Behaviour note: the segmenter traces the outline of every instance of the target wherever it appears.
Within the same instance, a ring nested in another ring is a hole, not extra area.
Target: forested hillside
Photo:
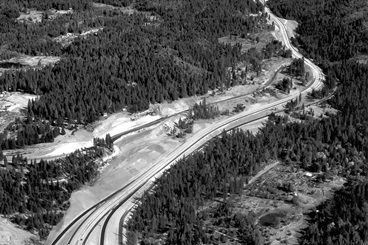
[[[43,21],[40,23],[33,23],[35,24],[20,22],[17,21],[13,18],[9,18],[5,15],[0,15],[1,22],[0,23],[0,42],[3,48],[8,49],[8,52],[2,52],[0,57],[6,59],[10,57],[11,51],[13,51],[30,55],[55,55],[59,56],[63,54],[62,45],[54,40],[55,37],[69,33],[79,33],[89,28],[102,26],[103,22],[102,18],[97,18],[93,17],[93,12],[89,11],[85,11],[66,15],[62,15],[51,21],[45,14],[43,17]]]
[[[337,61],[346,60],[360,53],[367,53],[368,49],[368,42],[367,15],[368,7],[366,1],[360,0],[346,1],[348,0],[327,0],[323,1],[313,0],[271,0],[266,3],[276,15],[289,19],[296,20],[299,24],[296,30],[298,34],[295,43],[304,50],[304,55],[316,60],[319,64],[329,61]]]
[[[244,35],[257,29],[264,16],[250,17],[248,13],[258,13],[262,8],[261,4],[250,1],[234,1],[226,3],[217,0],[193,1],[175,5],[180,9],[173,9],[160,2],[150,6],[147,2],[137,3],[141,10],[149,10],[153,19],[144,14],[122,15],[115,16],[113,12],[104,12],[104,16],[87,25],[103,26],[104,28],[99,34],[86,39],[81,38],[64,49],[57,47],[53,48],[54,42],[45,42],[52,43],[48,47],[24,45],[24,42],[13,45],[16,50],[34,53],[49,49],[56,54],[61,54],[66,57],[53,67],[46,68],[41,71],[9,72],[0,78],[1,90],[21,90],[42,95],[40,99],[33,102],[29,112],[38,117],[56,120],[60,117],[79,122],[92,122],[104,112],[114,112],[126,107],[133,112],[140,111],[148,108],[149,103],[161,102],[165,100],[175,100],[182,97],[206,93],[209,88],[215,88],[228,80],[225,68],[233,66],[237,62],[247,58],[241,55],[239,46],[230,47],[219,43],[217,38],[231,34]],[[203,73],[191,75],[174,60],[178,59],[202,69]],[[12,28],[7,26],[3,35],[3,42],[14,38],[14,34],[9,33]],[[55,33],[54,24],[45,24],[42,34],[50,35],[51,28]],[[9,19],[6,25],[22,25]],[[231,81],[227,81],[227,86],[231,86]],[[223,8],[218,8],[219,3]],[[64,31],[59,27],[59,32]]]
[[[262,57],[272,57],[271,51],[264,55],[253,50],[247,53],[241,53],[241,45],[231,45],[219,43],[218,38],[230,35],[246,36],[267,27],[265,15],[250,16],[250,13],[257,14],[264,8],[259,2],[234,0],[225,2],[219,0],[163,1],[136,1],[132,6],[141,11],[130,15],[124,14],[117,9],[103,9],[90,7],[90,1],[71,1],[59,0],[46,2],[40,1],[17,1],[0,11],[0,42],[3,48],[0,56],[7,58],[14,56],[14,52],[23,53],[30,55],[56,55],[62,57],[60,63],[40,69],[29,69],[25,71],[7,71],[0,78],[0,91],[22,91],[39,95],[39,99],[30,102],[27,109],[28,119],[22,124],[29,124],[29,128],[34,128],[46,120],[53,126],[61,127],[64,123],[73,124],[85,124],[93,122],[105,113],[112,113],[126,109],[131,112],[146,110],[150,103],[159,103],[165,101],[170,101],[189,96],[206,94],[209,89],[224,88],[237,84],[227,67],[234,67],[239,61],[247,61],[250,69],[260,72]],[[11,8],[19,11],[29,7],[41,9],[52,7],[59,9],[67,9],[63,4],[70,3],[75,11],[52,19],[43,14],[41,23],[20,22],[9,12]],[[95,35],[81,36],[68,45],[57,42],[54,38],[69,33],[81,33],[92,28],[101,28]],[[27,137],[24,142],[38,142]],[[34,135],[31,131],[25,135]],[[39,142],[43,141],[39,133]],[[22,143],[13,147],[22,147]],[[109,0],[105,3],[115,4]],[[275,44],[270,43],[271,50]],[[53,136],[59,130],[54,130]],[[28,128],[23,125],[20,129]],[[129,3],[118,2],[124,5]],[[51,135],[51,130],[46,133]]]

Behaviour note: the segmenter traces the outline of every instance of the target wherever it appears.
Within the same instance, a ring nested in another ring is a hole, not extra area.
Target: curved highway
[[[184,143],[155,163],[150,169],[139,176],[133,181],[105,199],[84,212],[73,220],[70,225],[61,232],[51,244],[55,245],[58,244],[62,245],[69,244],[77,245],[88,244],[101,244],[112,245],[119,244],[119,237],[121,240],[120,221],[120,217],[126,216],[128,212],[134,205],[134,196],[138,195],[151,186],[154,179],[158,178],[160,175],[180,158],[191,153],[201,147],[212,138],[220,134],[225,130],[229,130],[259,119],[269,115],[275,108],[281,110],[286,103],[300,96],[296,93],[289,96],[261,107],[249,110],[219,121],[192,136]],[[321,69],[315,65],[309,60],[305,58],[305,64],[311,68],[314,78],[313,82],[304,89],[303,94],[310,92],[314,89],[320,89],[323,85],[324,76]],[[268,8],[265,8],[272,20],[280,29],[286,47],[292,51],[293,57],[300,58],[303,56],[290,44],[285,27],[278,18],[274,16]]]

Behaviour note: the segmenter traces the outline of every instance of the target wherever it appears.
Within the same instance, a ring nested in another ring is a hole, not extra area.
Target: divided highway
[[[121,240],[120,219],[123,215],[126,216],[134,204],[133,197],[138,195],[151,186],[154,179],[159,177],[163,171],[167,169],[180,158],[193,152],[202,146],[212,138],[220,134],[225,130],[229,130],[259,119],[269,115],[274,109],[281,110],[284,105],[289,101],[298,97],[300,94],[294,94],[287,97],[258,108],[254,108],[225,119],[219,121],[194,135],[181,145],[168,154],[164,156],[147,171],[139,176],[130,183],[78,216],[72,223],[61,232],[51,244],[54,245],[58,244],[62,245],[69,244],[77,245],[88,244],[100,244],[111,245],[120,244]],[[311,68],[315,80],[304,89],[303,94],[310,92],[314,89],[320,89],[323,85],[324,76],[321,69],[315,65],[309,60],[305,58],[305,64]],[[285,27],[279,19],[272,14],[270,10],[266,8],[271,18],[281,31],[285,46],[292,51],[293,57],[300,58],[303,56],[290,44]]]

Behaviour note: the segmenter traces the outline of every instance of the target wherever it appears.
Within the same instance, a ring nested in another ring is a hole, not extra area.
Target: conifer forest
[[[361,0],[269,0],[265,3],[256,0],[0,0],[0,93],[24,93],[34,96],[21,111],[21,115],[10,122],[0,133],[0,214],[18,227],[31,232],[45,242],[51,231],[62,219],[69,208],[72,193],[98,181],[105,158],[116,152],[118,139],[109,133],[100,138],[94,136],[91,145],[54,159],[30,159],[17,152],[34,145],[56,143],[60,137],[73,137],[78,128],[99,124],[103,118],[121,112],[136,115],[149,109],[153,105],[176,102],[186,98],[194,98],[228,91],[244,83],[252,74],[262,75],[267,68],[265,60],[288,59],[287,69],[281,69],[282,76],[274,87],[284,96],[293,95],[296,85],[306,88],[311,77],[306,58],[322,69],[324,75],[323,88],[286,102],[283,110],[269,113],[259,130],[254,132],[238,128],[226,131],[208,141],[198,150],[181,158],[154,180],[153,184],[139,196],[134,196],[134,206],[127,217],[119,223],[119,229],[124,230],[124,244],[171,244],[180,245],[203,244],[319,244],[368,244],[368,63],[368,4]],[[248,108],[239,102],[232,111],[222,111],[204,100],[185,111],[187,117],[175,123],[183,144],[201,127],[235,114],[245,113]],[[295,182],[274,182],[275,187],[269,187],[266,176],[276,168],[304,174],[299,181],[310,176],[308,184],[322,188],[337,179],[344,183],[334,187],[316,203],[304,209],[302,197],[307,196]],[[298,210],[303,217],[303,226],[291,235],[294,243],[278,240],[268,231],[285,226],[295,218],[276,207],[265,212],[260,208],[245,212],[244,203],[256,200],[266,202],[283,200],[286,207]],[[303,58],[296,58],[275,35],[280,29],[271,18],[267,8],[278,17],[298,22],[291,42]],[[58,62],[24,69],[10,62],[20,55],[31,57],[57,57]],[[260,42],[258,33],[273,33],[273,40],[267,42],[262,49],[252,48],[246,50],[239,40],[251,40],[257,46]],[[310,100],[319,107],[328,105],[334,112],[314,116],[302,102]],[[40,13],[38,22],[20,18],[31,11]],[[265,213],[280,216],[267,221]],[[57,41],[66,36],[74,38],[67,42]],[[239,64],[247,64],[239,76]],[[218,41],[227,36],[230,42]],[[3,68],[9,63],[12,69]]]

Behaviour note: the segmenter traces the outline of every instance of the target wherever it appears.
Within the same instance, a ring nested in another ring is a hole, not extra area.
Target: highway
[[[158,161],[147,171],[138,176],[130,183],[102,201],[92,207],[74,219],[72,223],[61,233],[57,237],[51,244],[58,244],[62,245],[69,244],[77,245],[88,244],[103,244],[110,245],[119,244],[119,237],[122,237],[119,223],[122,216],[126,217],[129,211],[134,205],[134,201],[133,197],[137,196],[145,190],[152,187],[152,182],[180,158],[193,152],[201,147],[212,138],[220,134],[225,130],[229,130],[259,119],[268,116],[275,109],[280,111],[287,102],[298,97],[300,93],[295,93],[284,98],[260,107],[251,109],[235,115],[231,117],[220,120],[187,139],[186,142],[174,149],[169,153],[165,155]],[[321,69],[315,65],[309,60],[305,58],[305,64],[311,68],[313,74],[314,80],[304,89],[303,94],[310,92],[314,89],[320,89],[323,85],[324,76]],[[286,48],[289,48],[295,58],[300,58],[303,56],[290,44],[285,27],[279,19],[272,14],[270,10],[266,7],[266,11],[270,14],[271,19],[278,27],[282,34]]]

